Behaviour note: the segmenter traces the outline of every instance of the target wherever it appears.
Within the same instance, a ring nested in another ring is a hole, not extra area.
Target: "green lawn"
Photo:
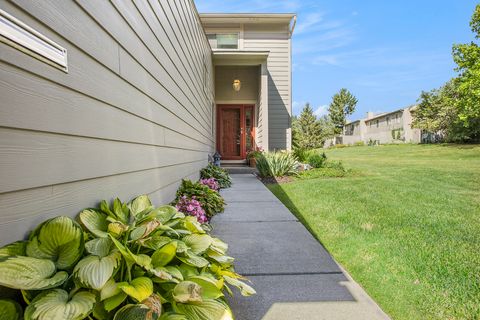
[[[270,189],[286,204],[349,272],[393,319],[480,319],[480,146],[428,145],[390,145],[375,147],[351,147],[326,151],[329,160],[342,160],[346,168],[350,168],[354,171],[344,177],[303,179],[280,185],[271,185]]]

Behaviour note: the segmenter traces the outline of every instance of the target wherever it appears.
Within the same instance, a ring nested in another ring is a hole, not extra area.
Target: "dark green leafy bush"
[[[0,249],[0,292],[5,299],[0,300],[0,319],[48,320],[52,319],[73,320],[89,319],[142,320],[173,320],[200,319],[211,320],[232,319],[231,311],[225,299],[225,293],[232,293],[228,285],[238,288],[243,296],[247,296],[255,293],[233,269],[233,258],[226,255],[228,245],[219,239],[210,236],[193,216],[186,216],[170,206],[153,207],[147,196],[143,195],[126,204],[117,199],[110,206],[106,201],[102,201],[99,208],[86,209],[80,212],[77,222],[67,217],[56,217],[41,224],[31,234],[29,240],[16,242]],[[7,297],[5,287],[12,289],[14,294]]]
[[[176,205],[181,198],[181,197],[185,196],[190,199],[194,198],[194,199],[198,201],[205,212],[208,218],[211,219],[215,215],[224,211],[225,204],[224,200],[219,193],[211,189],[207,186],[200,183],[189,180],[183,180],[176,194],[176,198],[172,204]]]
[[[327,158],[326,154],[325,153],[321,153],[317,152],[308,156],[307,160],[308,164],[314,168],[320,168],[324,166],[326,162]]]
[[[220,188],[227,188],[231,187],[231,179],[229,173],[224,169],[216,166],[210,163],[207,167],[203,168],[200,172],[201,178],[204,179],[212,178],[212,177],[216,179],[218,183]]]

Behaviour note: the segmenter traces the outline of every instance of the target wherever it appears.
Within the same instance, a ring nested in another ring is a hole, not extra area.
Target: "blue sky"
[[[398,109],[415,103],[421,91],[438,87],[455,75],[451,53],[452,43],[472,42],[473,36],[469,27],[469,21],[478,0],[403,0],[399,1],[381,0],[276,0],[195,0],[199,12],[295,12],[299,16],[293,38],[293,112],[298,115],[306,101],[311,103],[318,115],[325,114],[333,94],[343,87],[347,88],[356,95],[359,101],[356,111],[350,119],[362,118],[367,111],[379,112]]]

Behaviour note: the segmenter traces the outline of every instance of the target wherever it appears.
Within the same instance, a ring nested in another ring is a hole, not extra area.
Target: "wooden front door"
[[[241,160],[246,159],[246,152],[251,149],[254,144],[254,132],[253,119],[254,105],[218,105],[217,122],[217,149],[224,160]]]

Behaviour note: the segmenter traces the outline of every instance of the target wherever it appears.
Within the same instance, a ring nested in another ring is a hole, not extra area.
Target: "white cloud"
[[[317,117],[321,117],[327,114],[328,114],[328,105],[322,105],[318,107],[314,112],[314,113]]]
[[[298,35],[304,32],[309,32],[312,27],[323,21],[323,14],[319,12],[315,12],[309,14],[304,17],[300,21],[297,25],[294,32],[295,35]]]

